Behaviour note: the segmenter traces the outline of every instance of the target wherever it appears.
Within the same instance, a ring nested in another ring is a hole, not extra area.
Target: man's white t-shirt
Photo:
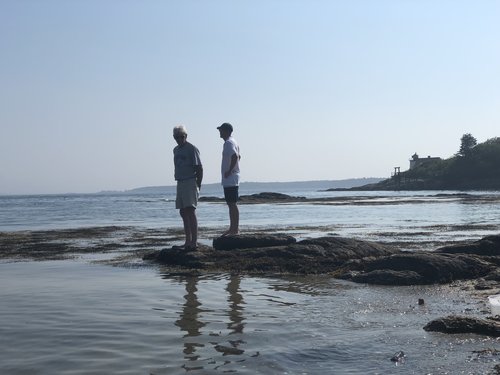
[[[239,186],[240,179],[239,158],[240,153],[239,151],[239,147],[233,137],[229,137],[224,143],[223,148],[221,168],[222,182],[222,186],[225,187]],[[231,164],[231,159],[233,154],[237,154],[237,159],[235,167],[232,170],[232,172],[226,179],[225,174],[229,169]]]

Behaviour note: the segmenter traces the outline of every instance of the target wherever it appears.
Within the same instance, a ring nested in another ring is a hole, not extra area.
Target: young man
[[[224,141],[221,167],[222,185],[224,189],[224,193],[225,199],[229,208],[230,227],[222,236],[233,235],[237,235],[239,232],[239,210],[237,206],[237,202],[239,197],[240,167],[239,169],[240,151],[236,141],[232,136],[233,128],[231,124],[227,123],[224,123],[216,128],[220,131],[220,136]]]
[[[187,132],[185,126],[176,126],[173,130],[173,136],[178,145],[173,149],[175,172],[175,179],[177,183],[176,207],[179,211],[183,221],[185,236],[185,243],[182,247],[187,251],[193,251],[197,249],[197,244],[198,226],[196,214],[196,209],[203,176],[203,170],[199,150],[193,145],[187,141]]]

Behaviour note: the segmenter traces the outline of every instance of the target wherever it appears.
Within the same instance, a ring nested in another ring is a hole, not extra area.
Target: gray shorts
[[[199,191],[195,177],[191,179],[177,181],[176,209],[180,209],[185,208],[192,207],[196,208],[199,196]]]

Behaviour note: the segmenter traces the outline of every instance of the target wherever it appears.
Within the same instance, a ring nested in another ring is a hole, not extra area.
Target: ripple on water
[[[155,269],[124,269],[73,261],[0,264],[0,320],[9,323],[0,325],[0,373],[17,374],[88,374],[92,373],[149,374],[218,374],[230,372],[241,374],[399,374],[433,374],[488,373],[497,359],[494,354],[474,354],[498,346],[498,340],[472,335],[448,335],[425,332],[421,327],[434,318],[452,313],[478,313],[482,306],[457,289],[436,286],[420,287],[372,287],[319,277],[262,278],[221,274],[197,276],[159,274]],[[398,351],[406,352],[406,363],[397,365],[389,359]],[[425,300],[424,306],[418,305],[418,297]]]

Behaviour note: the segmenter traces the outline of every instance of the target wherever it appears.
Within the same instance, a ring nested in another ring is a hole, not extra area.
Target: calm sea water
[[[171,274],[159,267],[122,268],[95,264],[87,257],[68,261],[0,263],[0,374],[325,374],[486,374],[499,362],[498,356],[478,353],[486,349],[500,349],[499,340],[475,335],[448,335],[425,332],[422,328],[429,320],[454,313],[484,316],[488,314],[486,301],[474,298],[458,288],[444,286],[384,287],[350,283],[325,277],[257,277],[220,274],[193,276]],[[303,237],[335,234],[400,243],[409,248],[419,248],[419,242],[430,246],[462,239],[475,239],[500,232],[499,192],[479,192],[460,195],[456,192],[358,192],[281,191],[292,195],[345,198],[328,204],[265,204],[240,206],[242,231],[281,230]],[[164,194],[142,194],[31,196],[0,197],[0,231],[55,229],[118,225],[158,228],[180,228],[180,219],[174,207],[172,191]],[[227,208],[224,204],[201,203],[198,209],[202,241],[210,241],[209,236],[227,226]],[[389,359],[401,349],[406,355],[406,363],[396,364]],[[203,192],[207,195],[221,195],[219,190]],[[418,306],[418,298],[425,299],[425,306]]]

